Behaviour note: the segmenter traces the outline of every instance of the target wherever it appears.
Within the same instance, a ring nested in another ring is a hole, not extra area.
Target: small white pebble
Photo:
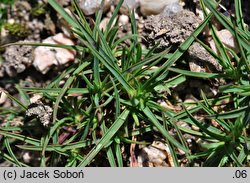
[[[126,15],[121,15],[119,18],[119,22],[121,25],[125,25],[129,23],[129,17]]]
[[[30,103],[35,103],[42,98],[42,96],[38,94],[34,94],[30,99]]]
[[[10,24],[14,24],[15,22],[15,20],[13,19],[9,19],[8,22]]]
[[[6,94],[5,93],[1,91],[1,87],[0,90],[0,104],[6,103],[5,102],[7,99],[8,98]]]
[[[30,163],[31,159],[31,157],[29,153],[30,152],[25,152],[23,156],[23,159],[25,163]]]
[[[190,143],[192,142],[192,139],[187,139],[187,142]]]

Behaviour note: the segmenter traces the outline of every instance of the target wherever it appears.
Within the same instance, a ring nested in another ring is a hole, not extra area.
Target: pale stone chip
[[[3,104],[4,104],[8,97],[7,96],[5,93],[6,92],[1,91],[4,89],[0,88],[0,105]]]
[[[58,48],[41,46],[35,49],[34,54],[34,59],[33,66],[39,71],[44,74],[46,74],[50,68],[54,65],[63,65],[69,62],[74,60],[76,53],[76,51],[63,48]],[[63,34],[59,33],[54,36],[50,37],[46,38],[48,39],[43,40],[43,43],[54,44],[70,45],[74,45],[74,42],[69,38]]]
[[[83,11],[85,15],[91,15],[93,14],[101,8],[101,4],[102,0],[78,0],[79,5],[82,10]],[[105,0],[103,10],[105,11],[109,9],[111,5],[111,1],[113,0]]]
[[[230,31],[226,29],[222,29],[222,30],[216,32],[220,40],[223,44],[229,48],[230,48],[236,52],[234,53],[238,53],[239,52],[239,48],[238,48],[236,40],[233,36]],[[210,40],[209,42],[210,46],[215,53],[218,53],[218,51],[215,45],[215,44],[214,40]]]
[[[139,5],[139,1],[141,0],[124,0],[124,1],[119,11],[121,12],[121,14],[125,15],[129,15],[129,10],[133,10],[137,8]],[[115,0],[115,4],[117,5],[120,1],[121,0]]]
[[[138,166],[141,167],[174,167],[173,159],[170,153],[170,151],[168,145],[160,141],[155,141],[150,145],[142,148],[142,149],[139,155],[138,156]]]
[[[165,7],[165,6],[175,3],[179,3],[179,0],[157,0],[151,1],[153,0],[140,0],[140,9],[141,13],[145,16],[158,14],[162,12]]]

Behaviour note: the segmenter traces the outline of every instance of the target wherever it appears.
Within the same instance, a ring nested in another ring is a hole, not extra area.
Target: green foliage
[[[215,1],[205,0],[200,1],[206,16],[203,21],[186,41],[181,44],[172,55],[168,50],[158,53],[154,51],[156,47],[149,50],[142,48],[138,38],[137,27],[134,13],[130,11],[130,18],[132,33],[120,38],[118,36],[118,22],[116,18],[123,1],[119,2],[105,30],[99,29],[103,11],[97,11],[93,27],[90,26],[75,0],[72,3],[77,16],[71,16],[54,0],[48,0],[49,4],[66,20],[71,27],[72,31],[81,44],[75,46],[40,44],[28,44],[35,46],[43,46],[60,47],[77,50],[79,56],[76,63],[69,67],[45,88],[18,88],[19,93],[26,96],[26,92],[42,94],[46,100],[53,104],[53,111],[52,124],[45,130],[41,137],[27,137],[18,131],[38,128],[36,126],[12,127],[7,124],[0,128],[0,134],[5,137],[4,145],[0,150],[0,156],[18,166],[26,166],[16,156],[10,144],[10,139],[15,139],[19,141],[17,148],[32,151],[38,151],[40,155],[40,166],[58,166],[60,162],[65,166],[89,166],[101,155],[105,154],[106,158],[101,157],[112,166],[125,166],[121,150],[133,143],[148,143],[143,141],[133,142],[133,136],[140,140],[149,133],[156,134],[165,139],[168,144],[176,166],[179,166],[177,151],[182,149],[191,166],[194,159],[200,159],[204,160],[203,166],[246,166],[250,158],[250,139],[247,135],[249,131],[250,109],[249,104],[250,86],[249,79],[250,47],[249,41],[250,35],[245,26],[241,10],[241,1],[235,0],[236,9],[235,16],[228,18],[217,10],[219,4]],[[201,78],[205,80],[219,79],[223,78],[229,84],[219,87],[219,94],[213,98],[208,98],[201,90],[200,99],[190,104],[184,102],[182,111],[178,112],[163,108],[157,101],[165,98],[160,91],[165,91],[171,94],[172,87],[177,86],[191,78]],[[220,73],[198,73],[185,70],[172,65],[179,62],[185,52],[194,41],[200,42],[204,47],[219,63],[224,70]],[[236,39],[239,49],[237,53],[226,47],[221,41],[216,32],[216,28],[210,20],[213,15]],[[207,24],[219,53],[214,53],[210,48],[200,41],[197,37]],[[198,144],[201,148],[200,152],[193,154],[185,142],[184,133],[198,137],[202,140]],[[12,114],[12,118],[23,113],[28,104],[23,104],[14,97],[7,95],[21,107],[17,112],[6,110],[7,114]],[[59,143],[60,137],[65,134],[64,128],[73,129],[74,133],[68,138]],[[197,131],[178,125],[176,121],[181,121],[200,129]],[[171,136],[169,131],[172,127],[177,131],[178,139]],[[202,114],[203,119],[199,120],[194,116]],[[208,8],[211,13],[206,12]],[[129,40],[130,44],[124,42]]]
[[[7,6],[9,5],[13,5],[15,0],[0,0],[0,31],[3,24],[4,24],[7,19]]]
[[[40,16],[45,14],[46,13],[45,6],[44,4],[38,4],[33,8],[31,9],[30,14],[34,16]]]
[[[30,33],[30,31],[25,25],[18,23],[6,23],[5,22],[4,27],[8,32],[9,30],[10,35],[14,36],[18,38],[23,38],[27,37]]]
[[[0,3],[5,4],[13,4],[15,0],[0,0]]]
[[[220,129],[214,128],[212,124],[208,124],[202,121],[197,120],[186,110],[192,122],[199,127],[204,134],[203,138],[208,141],[217,142],[212,145],[210,143],[200,144],[207,149],[207,151],[192,155],[191,158],[198,158],[202,156],[206,157],[206,161],[204,162],[204,166],[246,166],[250,156],[250,139],[247,135],[246,131],[250,128],[249,123],[249,90],[248,92],[249,84],[249,80],[250,68],[249,70],[250,59],[249,55],[250,51],[250,44],[249,39],[250,35],[242,19],[241,4],[241,0],[235,0],[235,13],[236,17],[231,16],[230,19],[218,11],[217,10],[218,5],[215,1],[203,0],[201,3],[206,14],[205,6],[211,11],[218,21],[228,29],[235,38],[240,51],[238,53],[226,47],[220,40],[216,33],[215,28],[211,23],[209,25],[212,36],[216,44],[219,53],[215,55],[210,48],[204,46],[211,54],[216,56],[219,60],[221,65],[223,66],[224,78],[229,80],[231,84],[223,86],[220,86],[220,95],[230,97],[230,103],[225,103],[231,107],[224,107],[221,112],[215,111],[213,102],[209,102],[204,93],[202,93],[203,101],[198,103],[203,111],[207,113],[207,118],[214,121],[222,127]],[[219,103],[223,103],[222,99]],[[215,100],[219,101],[218,98]]]
[[[4,22],[4,20],[8,19],[7,18],[7,12],[6,8],[0,8],[0,26],[1,28]]]

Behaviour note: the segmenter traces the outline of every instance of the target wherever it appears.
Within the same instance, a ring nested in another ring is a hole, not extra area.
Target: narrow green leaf
[[[48,2],[62,17],[63,15],[63,17],[72,27],[77,28],[78,26],[78,25],[73,17],[68,14],[59,4],[59,3],[56,2],[56,0],[48,0]]]
[[[161,133],[161,134],[169,140],[169,142],[176,146],[178,148],[182,150],[187,153],[190,151],[187,149],[182,145],[168,133],[160,123],[155,116],[147,106],[143,109],[142,109],[144,113],[150,120],[153,124]]]
[[[101,139],[93,149],[88,153],[84,159],[78,166],[83,167],[88,165],[92,160],[99,152],[103,147],[107,145],[107,144],[116,133],[119,130],[126,120],[130,112],[128,109],[125,109],[117,119],[107,131]]]

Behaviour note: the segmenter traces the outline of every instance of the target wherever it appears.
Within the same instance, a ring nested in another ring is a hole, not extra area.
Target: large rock
[[[194,72],[213,72],[222,71],[222,67],[221,66],[210,54],[203,46],[196,42],[195,42],[189,47],[188,51],[189,57],[188,56],[190,70]]]

